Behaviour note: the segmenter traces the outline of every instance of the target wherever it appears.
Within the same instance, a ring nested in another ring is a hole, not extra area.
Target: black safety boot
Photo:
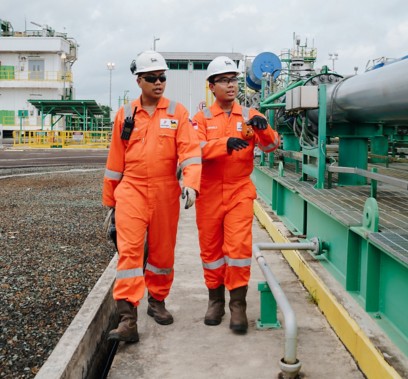
[[[205,315],[204,322],[207,325],[213,326],[218,325],[221,323],[223,315],[225,315],[225,287],[226,286],[222,285],[217,288],[213,289],[208,289],[209,293],[208,309]]]
[[[120,321],[118,327],[110,331],[108,336],[108,340],[122,341],[131,342],[139,342],[139,337],[137,327],[137,308],[130,303],[124,300],[120,300],[116,302],[117,309],[120,317]]]
[[[159,324],[164,325],[168,325],[173,323],[173,316],[169,313],[165,307],[165,300],[159,301],[152,297],[149,292],[148,297],[148,305],[147,314],[152,317],[153,317],[155,321]]]
[[[230,298],[229,307],[231,312],[230,329],[239,334],[243,334],[247,332],[248,326],[248,322],[246,312],[246,300],[247,286],[243,286],[230,291]]]

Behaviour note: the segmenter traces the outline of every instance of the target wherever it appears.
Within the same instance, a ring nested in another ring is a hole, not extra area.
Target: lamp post
[[[66,59],[67,57],[65,53],[66,52],[62,52],[61,56],[61,60],[63,67],[63,73],[62,77],[63,81],[63,85],[62,100],[65,100],[65,94],[66,76]]]
[[[329,59],[332,60],[332,68],[333,72],[335,68],[334,61],[337,60],[338,60],[338,53],[329,53]]]
[[[154,35],[153,44],[153,50],[156,51],[156,41],[159,41],[160,39],[161,38],[156,38]]]
[[[110,74],[109,91],[109,104],[110,110],[112,110],[111,103],[112,85],[112,69],[113,71],[115,67],[115,63],[111,62],[108,62],[107,65],[107,69],[109,70]]]

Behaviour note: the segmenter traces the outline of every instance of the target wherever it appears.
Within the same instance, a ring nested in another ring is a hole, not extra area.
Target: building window
[[[167,60],[167,64],[170,70],[188,70],[188,61],[180,60]]]
[[[14,80],[15,78],[15,70],[14,66],[8,66],[0,65],[0,79],[9,80]]]
[[[193,63],[193,69],[196,70],[206,70],[210,62],[204,61],[196,61],[194,62]]]

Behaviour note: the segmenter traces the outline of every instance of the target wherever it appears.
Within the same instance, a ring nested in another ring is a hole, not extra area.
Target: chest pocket
[[[172,159],[174,160],[177,159],[176,139],[175,135],[171,135],[166,133],[167,134],[160,134],[158,137],[158,144],[157,149],[159,157],[159,159],[165,159],[163,160]]]
[[[211,111],[207,108],[204,108],[203,112],[206,120],[206,136],[207,140],[211,140],[218,139],[222,137],[222,129],[221,125],[218,125],[213,118]]]
[[[208,140],[218,139],[222,137],[222,129],[220,126],[213,123],[211,119],[210,121],[207,121],[206,135]]]
[[[176,102],[171,101],[167,110],[168,118],[164,118],[160,120],[160,125],[158,133],[158,151],[159,159],[168,160],[177,160],[177,144],[176,140],[177,132],[179,125],[179,120],[171,117],[175,114]]]

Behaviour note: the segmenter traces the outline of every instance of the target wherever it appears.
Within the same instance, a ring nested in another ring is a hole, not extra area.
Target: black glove
[[[268,123],[267,125],[267,120],[263,117],[256,115],[250,119],[247,123],[247,125],[251,125],[255,128],[259,130],[263,130],[267,129]]]
[[[244,140],[239,138],[232,137],[227,140],[227,149],[230,153],[232,150],[236,150],[237,151],[245,148],[249,146],[249,144],[248,142]]]
[[[115,222],[115,208],[111,207],[109,210],[104,222],[103,228],[107,239],[111,239],[114,243],[116,248],[117,248],[116,227]]]

